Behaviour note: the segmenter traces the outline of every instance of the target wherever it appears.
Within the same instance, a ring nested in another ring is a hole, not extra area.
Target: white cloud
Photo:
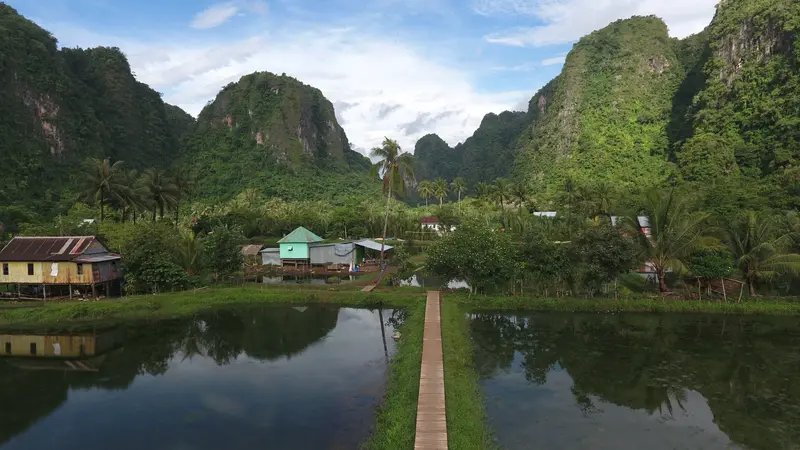
[[[423,51],[392,38],[354,28],[303,28],[292,25],[284,33],[278,30],[242,39],[207,43],[186,41],[176,36],[167,36],[156,42],[146,42],[100,35],[67,26],[48,26],[66,45],[116,45],[125,52],[138,79],[163,93],[166,102],[178,105],[194,116],[227,84],[255,71],[268,71],[278,74],[284,73],[319,89],[337,108],[336,112],[354,148],[368,149],[380,144],[385,136],[396,138],[405,151],[413,151],[416,140],[428,133],[437,133],[452,146],[470,136],[488,112],[500,113],[530,100],[531,90],[483,94],[475,88],[473,74],[425,55]],[[391,55],[392,64],[386,64],[386,55]]]
[[[267,5],[264,1],[259,0],[245,2],[241,1],[234,1],[215,4],[196,14],[193,19],[191,24],[192,28],[201,29],[207,29],[214,28],[223,24],[239,13],[244,10],[260,14],[266,13]]]
[[[473,9],[476,13],[484,15],[522,15],[531,17],[542,24],[532,27],[511,29],[485,36],[485,40],[491,43],[519,46],[545,46],[572,42],[589,33],[604,27],[611,22],[637,15],[657,15],[666,21],[672,37],[684,37],[700,31],[709,24],[715,12],[715,6],[718,0],[672,0],[668,2],[663,0],[474,0]]]
[[[554,65],[563,64],[564,63],[566,58],[566,54],[562,54],[555,57],[547,58],[542,60],[541,63],[542,66],[550,66]]]

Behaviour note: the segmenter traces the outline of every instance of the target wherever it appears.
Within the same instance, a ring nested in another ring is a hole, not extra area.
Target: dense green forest
[[[720,3],[715,18],[705,31],[684,39],[669,38],[666,25],[657,17],[637,17],[618,21],[579,40],[568,55],[562,72],[531,99],[527,115],[507,116],[506,126],[486,134],[486,119],[471,139],[484,136],[476,151],[492,161],[481,162],[489,171],[479,171],[475,179],[461,163],[461,154],[434,137],[422,137],[415,152],[422,179],[469,177],[471,193],[478,183],[509,176],[535,194],[539,209],[554,209],[572,187],[593,189],[606,184],[635,194],[654,186],[686,184],[707,196],[707,208],[734,210],[768,207],[783,209],[800,208],[800,66],[800,41],[796,35],[800,20],[800,3],[790,0],[727,0]],[[525,124],[518,132],[513,117]]]
[[[124,184],[120,178],[137,179],[147,170],[159,172],[183,189],[186,196],[214,201],[231,199],[248,187],[259,187],[266,195],[292,199],[326,199],[336,201],[351,194],[367,197],[378,193],[378,183],[369,178],[369,160],[351,149],[345,132],[336,121],[332,105],[318,90],[289,77],[262,73],[249,75],[223,88],[216,99],[201,112],[198,121],[176,106],[164,103],[159,93],[135,79],[126,57],[118,48],[60,48],[55,37],[5,4],[0,2],[0,154],[4,174],[0,179],[0,223],[13,230],[18,222],[42,221],[67,212],[76,201],[84,201],[85,164],[89,159],[108,160],[108,167],[118,165],[117,184]],[[135,209],[112,195],[105,200],[120,210]],[[192,179],[191,188],[184,181]]]
[[[520,134],[530,124],[530,117],[527,113],[506,111],[498,115],[491,113],[484,117],[479,127],[472,136],[452,148],[437,135],[433,134],[426,135],[417,142],[414,150],[417,178],[433,180],[440,177],[450,180],[463,177],[469,185],[473,186],[480,182],[490,182],[497,178],[509,176],[516,154],[516,142]]]

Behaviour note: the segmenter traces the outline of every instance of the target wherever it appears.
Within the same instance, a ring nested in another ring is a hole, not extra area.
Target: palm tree
[[[417,190],[420,196],[424,198],[426,202],[426,206],[428,206],[428,199],[434,195],[435,188],[433,182],[429,180],[423,180],[417,185]]]
[[[492,192],[495,198],[500,205],[501,209],[504,209],[505,206],[509,201],[511,197],[511,185],[508,181],[503,178],[497,178],[492,186]]]
[[[184,269],[189,276],[196,274],[199,270],[200,257],[202,244],[199,238],[198,238],[193,231],[185,230],[180,232],[179,253],[179,258]]]
[[[747,285],[751,297],[756,295],[755,286],[759,280],[772,278],[778,275],[787,273],[796,274],[800,273],[800,255],[789,252],[793,242],[797,237],[792,230],[779,230],[779,222],[778,217],[761,215],[748,211],[727,225],[725,232],[725,242],[731,251],[742,278]]]
[[[126,214],[130,211],[133,222],[135,223],[138,212],[148,208],[148,201],[146,188],[141,184],[139,173],[135,170],[130,170],[123,173],[124,183],[129,188],[122,194],[121,205],[121,221],[124,222]]]
[[[442,206],[444,197],[448,195],[449,191],[449,187],[447,182],[444,178],[440,177],[435,181],[434,188],[436,197],[440,199],[440,206]]]
[[[462,195],[467,189],[467,184],[466,180],[462,177],[456,177],[451,184],[452,191],[458,195],[458,202],[461,202]]]
[[[100,221],[104,221],[104,209],[106,202],[110,200],[121,202],[125,192],[130,188],[124,182],[122,161],[118,161],[112,164],[108,158],[101,160],[94,158],[90,158],[84,162],[81,198],[85,201],[92,203],[99,202],[101,215]]]
[[[491,187],[487,183],[483,182],[479,182],[476,186],[475,190],[476,196],[480,199],[484,199],[488,198],[491,194]]]
[[[517,183],[512,186],[511,191],[511,197],[517,205],[521,208],[525,206],[529,202],[529,197],[528,190],[526,185],[522,183]]]
[[[159,212],[162,220],[164,216],[164,211],[166,207],[176,204],[176,200],[179,194],[178,189],[174,183],[168,178],[163,170],[159,169],[146,169],[142,178],[142,183],[147,191],[147,196],[153,209],[153,223],[156,219],[156,213]]]
[[[642,259],[650,263],[655,271],[658,279],[660,292],[665,292],[669,290],[666,280],[667,269],[681,270],[694,250],[706,243],[707,238],[705,225],[710,215],[706,212],[691,212],[688,208],[688,201],[675,197],[674,190],[665,195],[656,189],[647,193],[645,210],[649,224],[649,237],[643,228],[646,224],[641,224],[636,214],[622,218],[622,225],[638,241]]]
[[[375,158],[379,161],[373,165],[372,172],[376,177],[379,173],[382,177],[383,185],[382,189],[387,198],[386,210],[382,238],[380,257],[380,262],[382,267],[384,260],[384,254],[385,242],[388,225],[392,197],[394,192],[402,193],[406,191],[406,182],[414,184],[415,180],[413,170],[413,157],[407,153],[403,153],[399,145],[396,141],[386,137],[380,147],[376,147],[372,149],[370,154],[371,158]]]
[[[175,200],[175,219],[176,227],[178,227],[180,218],[180,204],[183,197],[191,193],[194,188],[194,181],[186,170],[178,170],[172,178],[172,181],[175,186],[177,194]]]

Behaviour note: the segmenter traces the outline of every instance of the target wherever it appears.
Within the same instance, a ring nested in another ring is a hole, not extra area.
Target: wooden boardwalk
[[[420,382],[416,423],[415,450],[447,450],[447,429],[445,407],[442,340],[440,312],[440,295],[438,291],[428,291],[426,307]]]

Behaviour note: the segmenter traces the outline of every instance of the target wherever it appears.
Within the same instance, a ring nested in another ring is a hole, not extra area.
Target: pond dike
[[[436,291],[428,291],[426,307],[420,381],[416,425],[415,450],[448,450],[445,406],[445,400],[441,322],[441,306],[440,293]]]

